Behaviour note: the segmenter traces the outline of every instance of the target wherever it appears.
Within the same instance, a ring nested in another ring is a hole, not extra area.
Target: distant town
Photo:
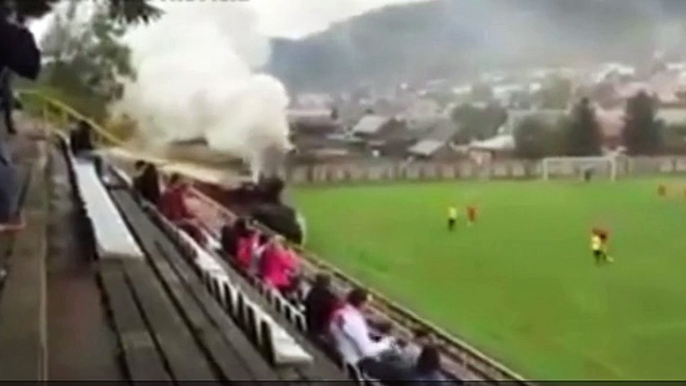
[[[575,105],[585,98],[589,101],[595,115],[604,152],[623,150],[621,137],[626,123],[627,102],[642,92],[654,102],[656,123],[666,132],[663,152],[682,153],[686,148],[686,63],[665,61],[657,56],[646,69],[620,63],[604,63],[592,68],[539,68],[526,71],[484,73],[470,84],[457,84],[441,78],[420,84],[402,84],[382,92],[371,87],[357,87],[353,91],[339,94],[301,93],[294,96],[289,113],[292,140],[295,147],[294,159],[298,162],[332,162],[375,157],[410,159],[456,160],[475,157],[502,158],[517,156],[516,130],[525,122],[532,120],[554,131],[561,121],[570,116]],[[554,149],[547,149],[540,156],[558,155]]]

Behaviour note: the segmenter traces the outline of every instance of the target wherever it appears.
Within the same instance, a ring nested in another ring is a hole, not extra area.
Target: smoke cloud
[[[286,111],[289,101],[286,90],[279,80],[269,75],[255,72],[265,65],[269,57],[269,41],[257,32],[255,16],[250,9],[241,4],[218,2],[174,2],[162,4],[166,14],[157,22],[133,30],[126,38],[132,50],[132,61],[137,73],[136,80],[125,85],[124,97],[113,109],[115,113],[126,113],[137,121],[141,134],[155,145],[164,145],[171,142],[203,139],[214,150],[240,157],[249,163],[255,173],[270,164],[266,157],[275,160],[274,153],[283,153],[290,147]]]

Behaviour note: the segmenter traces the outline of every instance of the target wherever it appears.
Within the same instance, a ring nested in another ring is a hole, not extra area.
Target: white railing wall
[[[290,167],[287,173],[289,184],[300,185],[342,183],[364,183],[377,182],[462,180],[479,179],[537,179],[542,178],[541,162],[517,160],[496,161],[488,165],[477,165],[470,161],[456,162],[415,162],[408,164],[401,161],[388,161],[380,160],[373,162],[322,163],[314,165],[295,165]],[[629,159],[628,166],[619,177],[661,175],[686,175],[686,156],[636,157]],[[563,173],[557,172],[558,177],[577,177],[579,172],[571,167],[561,169]]]

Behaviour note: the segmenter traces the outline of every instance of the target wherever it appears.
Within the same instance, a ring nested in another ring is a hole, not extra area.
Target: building
[[[408,155],[419,158],[444,159],[456,158],[459,155],[452,149],[451,142],[459,130],[458,125],[449,118],[443,118],[435,123],[429,131],[427,135],[408,148]]]
[[[352,129],[352,133],[360,138],[369,139],[377,139],[387,134],[392,131],[396,120],[392,117],[370,114],[362,117]]]
[[[487,162],[494,159],[503,158],[511,156],[515,149],[515,141],[512,134],[500,134],[496,136],[482,141],[475,141],[468,145],[468,153],[470,157],[478,162]]]
[[[291,132],[291,140],[296,150],[296,154],[291,159],[298,161],[308,160],[310,161],[333,158],[347,157],[351,155],[351,150],[350,142],[343,137],[344,131],[340,120],[334,117],[331,110],[327,109],[299,109],[295,110],[289,110],[288,115]]]
[[[363,141],[363,146],[375,154],[386,156],[404,156],[406,152],[407,147],[416,140],[416,136],[408,130],[405,122],[392,117],[377,115],[366,115],[350,130],[353,136]]]

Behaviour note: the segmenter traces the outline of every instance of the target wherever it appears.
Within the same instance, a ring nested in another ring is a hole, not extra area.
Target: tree
[[[121,96],[122,79],[133,79],[135,74],[130,62],[130,49],[120,41],[126,31],[125,23],[109,18],[109,10],[105,3],[84,3],[78,0],[70,0],[65,11],[57,14],[43,41],[45,65],[40,82],[41,86],[61,90],[68,102],[78,110],[102,122],[107,117],[107,105]],[[88,20],[80,20],[76,11],[85,4],[92,8]]]
[[[467,143],[473,140],[481,140],[493,137],[497,134],[498,130],[507,120],[507,114],[506,110],[496,103],[491,103],[485,107],[479,107],[468,104],[457,106],[451,113],[451,117],[454,122],[460,126],[460,131],[458,138],[458,143]]]
[[[557,76],[552,76],[547,79],[546,83],[538,93],[538,97],[542,108],[549,109],[566,109],[572,96],[573,89],[571,80],[569,79]]]
[[[560,132],[557,127],[551,127],[541,120],[535,117],[527,117],[514,129],[515,151],[519,157],[527,159],[538,159],[555,155],[559,155],[561,151],[561,143]]]
[[[146,23],[153,21],[162,15],[162,11],[151,4],[152,0],[104,0],[103,3],[107,9],[107,16],[115,21],[129,24],[133,24],[141,22]],[[28,18],[39,18],[51,12],[53,8],[60,0],[0,0],[0,4],[15,10],[21,19]]]
[[[629,154],[636,155],[651,155],[658,154],[662,149],[662,138],[660,124],[656,119],[657,101],[646,93],[642,91],[628,100],[626,110],[626,119],[624,129],[622,133],[624,145],[625,145]]]
[[[601,137],[600,128],[595,116],[595,112],[588,99],[584,97],[574,108],[572,114],[569,120],[565,125],[566,137],[566,154],[570,156],[593,156],[601,154]]]

